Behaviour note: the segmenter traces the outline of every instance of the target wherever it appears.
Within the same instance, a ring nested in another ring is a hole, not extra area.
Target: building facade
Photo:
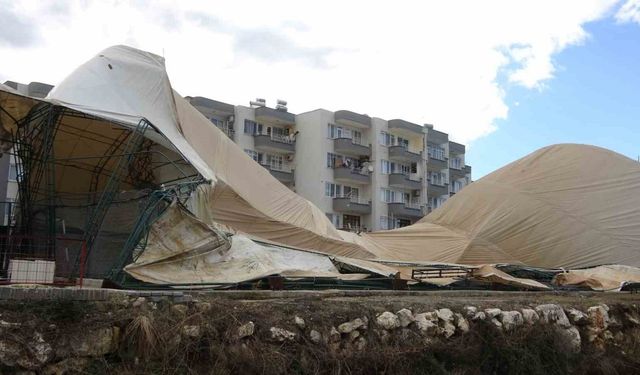
[[[465,164],[465,145],[449,141],[447,134],[435,130],[432,125],[420,125],[401,119],[386,120],[346,110],[332,111],[321,109],[297,114],[289,113],[285,102],[279,100],[276,108],[267,107],[265,101],[261,99],[251,102],[249,106],[232,105],[201,97],[186,97],[194,106],[239,145],[251,157],[266,168],[281,182],[322,209],[337,228],[354,231],[395,229],[414,223],[471,182],[471,167]]]
[[[0,218],[0,225],[6,225],[10,224],[13,212],[15,211],[16,202],[18,197],[18,191],[17,174],[18,172],[17,165],[13,150],[9,152],[0,154],[0,211],[2,215]],[[45,98],[54,86],[38,82],[32,82],[28,84],[23,84],[12,81],[7,81],[3,84],[12,88],[22,94],[38,98]]]

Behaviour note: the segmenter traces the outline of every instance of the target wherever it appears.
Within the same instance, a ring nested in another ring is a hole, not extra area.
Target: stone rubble
[[[438,325],[432,320],[427,318],[427,313],[423,313],[414,315],[414,320],[417,327],[421,334],[425,336],[433,336],[437,333],[438,329]]]
[[[400,310],[395,314],[398,316],[400,322],[400,326],[404,328],[410,325],[415,320],[412,312],[408,309],[405,308]]]
[[[294,319],[294,323],[300,330],[304,330],[306,328],[306,324],[303,318],[299,317],[300,316],[295,316]]]
[[[309,338],[312,342],[316,344],[320,344],[322,341],[322,337],[321,333],[315,330],[311,330],[309,333]]]
[[[572,326],[564,311],[559,305],[555,304],[543,304],[545,305],[540,305],[535,308],[536,311],[540,317],[540,321],[546,324],[556,324],[564,328],[568,328]]]
[[[294,341],[296,338],[296,333],[287,330],[282,328],[275,327],[271,327],[270,329],[271,337],[272,340],[278,342],[283,342]]]
[[[502,311],[500,315],[499,315],[502,326],[505,331],[510,331],[516,328],[516,327],[524,324],[524,320],[521,313],[518,311]]]
[[[573,308],[570,308],[565,310],[567,317],[568,317],[571,324],[576,325],[582,326],[587,325],[589,321],[588,319],[588,315],[581,311],[577,309]]]
[[[255,328],[255,324],[251,321],[248,322],[240,326],[237,333],[239,339],[243,339],[243,338],[252,336],[254,334]]]
[[[353,320],[352,321],[343,323],[338,326],[338,331],[341,333],[348,334],[355,330],[362,328],[364,328],[366,324],[365,321],[359,318],[357,318]]]
[[[399,328],[401,325],[398,316],[390,312],[386,311],[376,317],[376,322],[378,326],[386,330],[391,330]]]
[[[539,320],[540,319],[538,314],[535,310],[527,308],[523,308],[521,311],[524,322],[528,325],[532,325],[536,324]]]

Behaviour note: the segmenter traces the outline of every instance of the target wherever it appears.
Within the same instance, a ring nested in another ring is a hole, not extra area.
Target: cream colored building
[[[200,97],[188,97],[191,103],[241,147],[256,161],[260,163],[284,184],[322,209],[336,227],[355,231],[392,229],[412,224],[431,210],[440,206],[451,196],[471,182],[471,167],[464,165],[465,146],[448,140],[448,134],[437,131],[430,125],[423,126],[400,119],[386,120],[345,110],[335,112],[319,109],[295,115],[287,111],[286,102],[279,101],[276,108],[267,107],[264,100],[256,100],[249,106],[236,106]]]

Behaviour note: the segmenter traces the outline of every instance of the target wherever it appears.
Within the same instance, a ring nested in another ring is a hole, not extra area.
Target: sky
[[[288,100],[290,112],[298,113],[319,108],[332,110],[347,109],[385,119],[401,118],[418,124],[428,123],[449,134],[452,140],[467,144],[467,164],[472,165],[474,180],[536,149],[551,144],[568,142],[593,144],[606,147],[636,159],[640,151],[640,0],[430,1],[218,1],[108,1],[0,0],[0,81],[58,83],[77,66],[110,45],[125,44],[164,56],[172,84],[182,95],[203,96],[234,104],[245,104],[259,96],[273,107],[277,98]]]

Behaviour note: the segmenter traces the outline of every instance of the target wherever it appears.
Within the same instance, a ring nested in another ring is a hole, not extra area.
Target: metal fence
[[[84,266],[87,254],[86,242],[81,239],[62,237],[49,238],[45,237],[14,235],[0,235],[0,284],[26,284],[75,285],[82,286],[85,271]]]

